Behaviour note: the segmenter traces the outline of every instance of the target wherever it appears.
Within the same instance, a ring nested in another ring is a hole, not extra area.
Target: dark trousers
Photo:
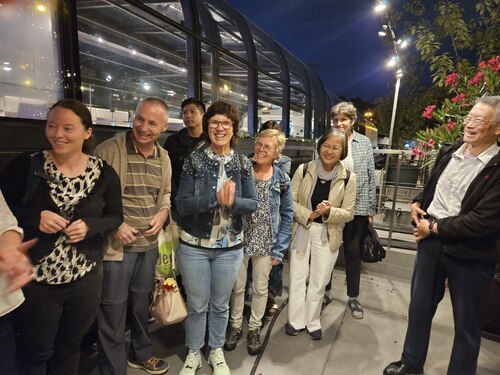
[[[471,375],[476,374],[477,362],[481,341],[483,297],[488,283],[492,279],[494,272],[494,263],[490,263],[459,259],[442,253],[443,246],[438,237],[433,235],[419,242],[413,274],[411,288],[411,299],[409,307],[409,322],[402,357],[402,362],[412,367],[423,368],[427,354],[433,317],[439,303],[444,295],[445,283],[447,279],[453,310],[453,315],[455,327],[455,335],[448,370],[448,375]]]
[[[366,235],[368,226],[368,216],[362,216],[356,215],[352,221],[347,223],[346,224],[343,231],[343,246],[345,258],[346,269],[347,295],[353,298],[358,297],[359,291],[361,268],[361,259],[360,255],[361,249],[361,244]]]
[[[158,256],[158,248],[145,252],[137,253],[125,252],[123,261],[103,261],[104,279],[101,306],[97,316],[98,330],[99,363],[100,375],[126,374],[127,370],[125,346],[125,332],[127,316],[127,306],[130,305],[130,311],[129,320],[131,332],[131,343],[129,351],[129,359],[134,362],[141,362],[147,360],[153,355],[151,339],[148,330],[149,308],[154,281],[155,266]]]
[[[20,318],[19,322],[20,340],[20,362],[24,374],[31,374],[44,375],[49,372],[54,375],[71,375],[77,373],[80,354],[80,346],[82,339],[94,320],[98,309],[102,287],[102,267],[99,265],[81,279],[66,284],[56,285],[51,285],[33,282],[24,287],[23,291],[26,299],[19,309]]]
[[[19,373],[16,363],[16,353],[15,332],[14,327],[12,322],[12,318],[13,312],[7,314],[0,317],[0,374],[18,375]]]

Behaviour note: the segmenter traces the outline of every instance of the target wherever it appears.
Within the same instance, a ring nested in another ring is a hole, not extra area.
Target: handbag
[[[365,237],[361,245],[361,260],[364,262],[371,263],[378,262],[385,258],[386,254],[386,251],[382,245],[381,246],[380,240],[372,224],[369,224],[367,232]]]
[[[169,325],[181,322],[186,318],[188,310],[185,302],[179,289],[175,275],[175,252],[172,252],[172,264],[173,276],[168,278],[155,277],[155,283],[152,295],[152,300],[149,309],[151,316],[164,325]]]

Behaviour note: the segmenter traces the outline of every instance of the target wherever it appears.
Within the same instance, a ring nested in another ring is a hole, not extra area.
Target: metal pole
[[[393,148],[392,147],[393,133],[394,129],[395,121],[399,92],[401,76],[398,72],[396,76],[397,77],[395,89],[395,93],[392,112],[390,127],[389,140],[389,149]]]

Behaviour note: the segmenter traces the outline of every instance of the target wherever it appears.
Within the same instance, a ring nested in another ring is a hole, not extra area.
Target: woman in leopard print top
[[[105,234],[118,228],[123,219],[121,203],[120,182],[114,170],[99,158],[88,154],[92,131],[92,119],[89,111],[82,103],[71,99],[65,99],[54,104],[49,111],[45,131],[46,137],[53,148],[34,155],[23,154],[12,161],[2,173],[1,188],[9,205],[25,232],[25,239],[36,237],[40,239],[29,253],[34,269],[34,281],[23,288],[26,300],[22,308],[19,330],[24,371],[31,374],[76,374],[78,366],[81,340],[94,320],[99,305],[102,285],[102,268],[101,263]],[[32,195],[26,200],[25,193],[34,179],[27,176],[34,172],[40,178]],[[37,165],[35,172],[32,165]]]

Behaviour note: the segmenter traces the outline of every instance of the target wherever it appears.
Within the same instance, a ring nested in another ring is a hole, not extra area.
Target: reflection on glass
[[[36,1],[19,0],[8,2],[2,2],[0,9],[0,57],[0,116],[37,119],[45,119],[49,107],[63,96],[60,58],[56,43],[58,36],[53,26],[54,20],[52,2],[40,3]]]
[[[132,7],[122,8],[107,2],[77,2],[78,35],[79,39],[83,102],[90,107],[94,123],[105,125],[130,126],[134,111],[140,100],[152,96],[163,98],[171,108],[170,117],[177,120],[180,116],[180,105],[187,95],[186,43],[185,35],[175,28],[138,9]],[[166,7],[157,3],[153,8],[173,15],[177,11],[176,4]]]

